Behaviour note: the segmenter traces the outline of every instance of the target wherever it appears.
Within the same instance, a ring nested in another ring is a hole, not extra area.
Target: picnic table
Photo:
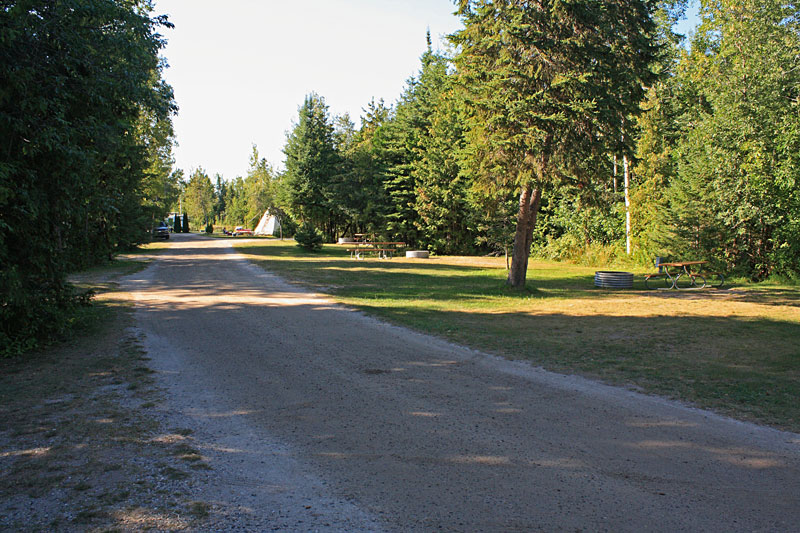
[[[645,286],[649,289],[698,289],[705,288],[708,284],[705,276],[713,276],[716,278],[712,285],[718,288],[725,282],[722,273],[708,272],[702,272],[702,266],[708,263],[707,261],[676,261],[674,262],[657,262],[655,266],[659,267],[659,272],[645,275]],[[655,280],[663,279],[664,287],[657,287]]]
[[[347,249],[352,259],[362,259],[369,254],[377,254],[378,258],[385,259],[391,259],[397,250],[405,246],[405,242],[379,242],[363,240],[350,243],[342,243],[351,245],[352,247]]]

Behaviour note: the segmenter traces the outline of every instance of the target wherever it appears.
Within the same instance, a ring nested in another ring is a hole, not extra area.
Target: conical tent
[[[276,216],[272,215],[269,211],[266,211],[260,220],[254,231],[254,235],[274,235],[280,228],[280,224]]]

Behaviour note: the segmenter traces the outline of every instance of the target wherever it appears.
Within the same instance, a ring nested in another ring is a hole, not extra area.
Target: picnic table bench
[[[365,255],[376,253],[380,259],[391,259],[397,250],[405,246],[405,242],[383,242],[360,241],[352,243],[346,243],[354,246],[347,249],[352,259],[363,259]]]
[[[724,282],[724,277],[721,273],[713,272],[703,272],[702,267],[708,261],[690,261],[662,262],[657,258],[655,265],[659,268],[659,272],[646,274],[644,279],[647,289],[701,289],[709,285],[705,276],[713,277],[710,284],[716,288],[721,288]],[[656,286],[655,280],[663,280],[664,287]]]

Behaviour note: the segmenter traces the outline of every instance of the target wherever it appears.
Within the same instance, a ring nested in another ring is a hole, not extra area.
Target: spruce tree
[[[420,115],[428,118],[419,125],[417,157],[412,163],[412,174],[414,178],[416,193],[414,207],[419,219],[416,223],[420,233],[420,242],[427,248],[439,254],[468,254],[475,250],[475,239],[473,234],[474,210],[468,199],[471,184],[468,173],[461,171],[458,155],[464,144],[462,102],[453,89],[453,81],[448,74],[449,62],[444,56],[434,53],[429,49],[422,58],[423,65],[414,91]]]
[[[654,13],[657,2],[649,0],[621,0],[601,3],[593,0],[523,2],[519,0],[461,0],[457,9],[466,27],[451,37],[460,50],[456,60],[460,84],[466,90],[468,160],[478,179],[494,181],[519,191],[519,204],[509,285],[520,289],[525,286],[528,259],[542,195],[546,187],[562,180],[589,182],[593,162],[605,154],[628,152],[630,121],[644,95],[644,88],[654,81],[655,75],[650,68],[656,56]]]
[[[286,156],[285,185],[287,189],[289,207],[293,216],[299,220],[311,222],[316,228],[324,228],[329,240],[334,240],[339,226],[345,216],[334,200],[333,185],[340,170],[340,157],[334,146],[333,128],[324,99],[315,93],[308,95],[300,108],[298,121],[288,136],[284,151]]]

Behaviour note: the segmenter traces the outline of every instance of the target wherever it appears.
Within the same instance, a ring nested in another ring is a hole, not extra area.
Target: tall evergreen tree
[[[338,117],[336,123],[336,148],[342,157],[342,165],[335,186],[335,198],[342,209],[346,219],[343,229],[343,233],[381,233],[385,228],[384,218],[387,211],[387,199],[383,185],[386,171],[381,152],[381,128],[391,116],[391,110],[384,105],[382,100],[376,103],[373,99],[365,110],[366,115],[361,118],[361,127],[358,131],[349,116]]]
[[[300,108],[298,121],[288,135],[284,151],[286,156],[285,169],[285,185],[287,189],[289,209],[295,218],[312,223],[315,227],[324,229],[329,240],[334,240],[345,215],[332,199],[332,186],[340,169],[340,157],[334,146],[333,126],[330,119],[327,105],[321,96],[313,93],[308,95]]]
[[[214,203],[212,210],[214,220],[223,223],[227,207],[226,205],[227,197],[227,191],[228,185],[224,178],[221,174],[217,173],[215,176],[215,180],[213,193]]]
[[[482,179],[499,181],[520,191],[512,264],[507,283],[516,288],[524,288],[534,228],[544,188],[563,179],[587,180],[592,162],[608,153],[621,153],[628,150],[623,134],[630,129],[630,116],[637,111],[646,86],[655,79],[651,67],[658,51],[654,43],[655,25],[652,18],[657,4],[650,0],[577,1],[460,0],[458,10],[466,27],[451,37],[460,50],[456,60],[460,80],[467,93],[469,158],[474,162],[474,172]]]
[[[454,90],[452,78],[448,73],[450,62],[446,57],[431,50],[428,36],[429,47],[422,58],[422,68],[414,86],[414,102],[420,116],[427,117],[427,121],[420,121],[412,167],[415,189],[415,199],[414,208],[418,215],[417,227],[420,233],[421,244],[434,252],[442,254],[464,254],[475,250],[475,239],[473,234],[474,210],[469,201],[469,189],[471,184],[468,171],[461,172],[458,155],[464,144],[463,117],[462,102]]]

